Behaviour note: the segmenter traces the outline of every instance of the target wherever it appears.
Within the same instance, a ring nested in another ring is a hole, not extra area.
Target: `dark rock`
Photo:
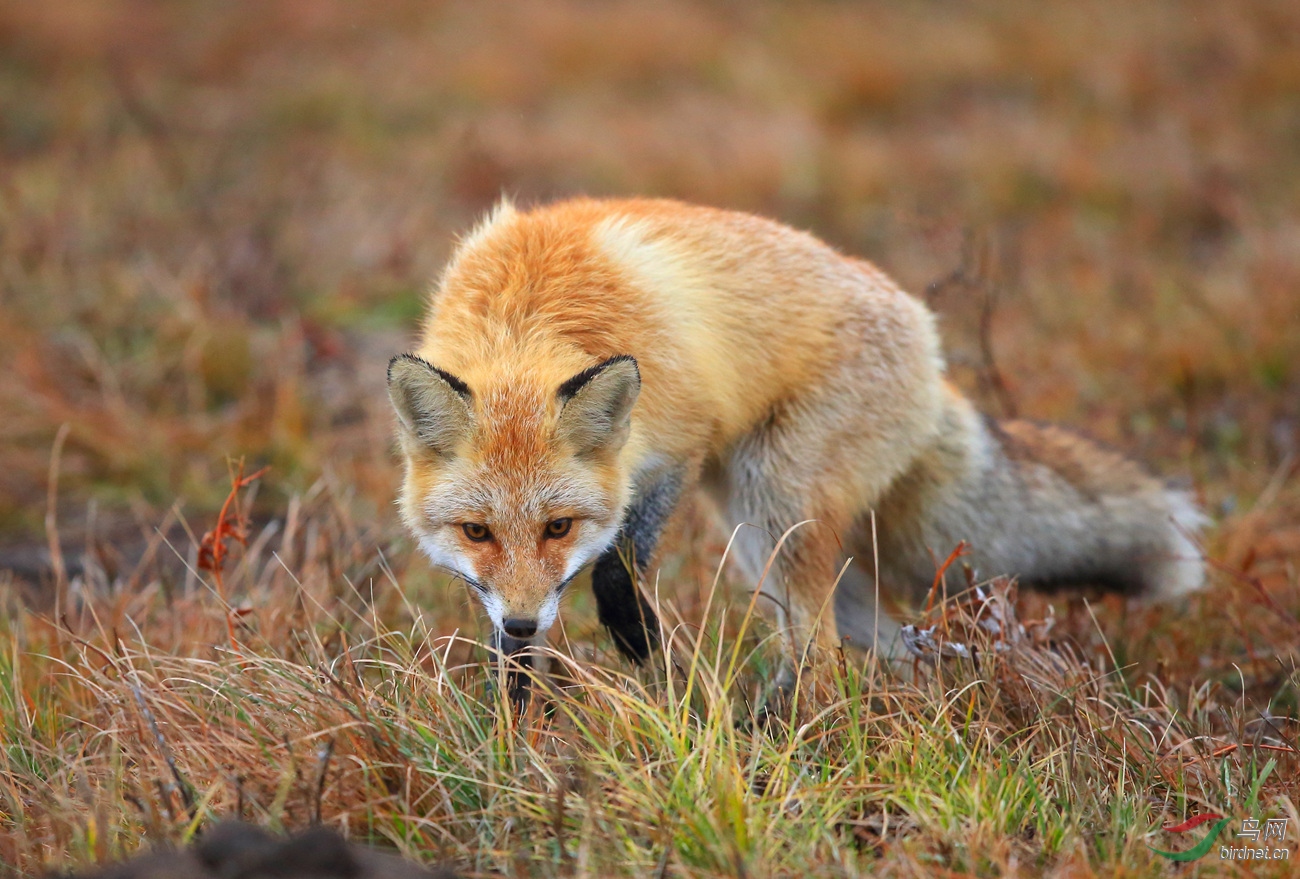
[[[336,830],[321,826],[312,827],[285,840],[257,826],[235,821],[225,821],[211,828],[187,851],[158,851],[94,872],[77,874],[71,879],[455,879],[455,874],[444,868],[428,869],[390,854],[347,842]]]

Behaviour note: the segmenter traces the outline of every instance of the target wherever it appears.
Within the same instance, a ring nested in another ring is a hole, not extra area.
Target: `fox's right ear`
[[[445,457],[453,457],[458,447],[469,438],[473,427],[470,390],[461,380],[414,355],[404,354],[392,358],[388,368],[388,386],[389,394],[403,432],[420,447]]]

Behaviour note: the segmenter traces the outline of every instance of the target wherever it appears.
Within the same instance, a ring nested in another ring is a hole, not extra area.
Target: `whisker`
[[[439,570],[452,576],[453,578],[461,581],[475,590],[482,594],[486,594],[487,590],[478,580],[465,574],[458,570],[445,565],[435,563],[432,566]]]

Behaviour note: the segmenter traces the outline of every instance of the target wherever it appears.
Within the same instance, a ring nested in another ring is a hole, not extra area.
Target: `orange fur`
[[[945,380],[933,316],[871,264],[843,256],[810,236],[762,218],[664,201],[576,199],[520,213],[506,203],[459,245],[434,293],[417,353],[428,368],[404,367],[390,387],[403,420],[407,470],[401,503],[405,519],[435,560],[478,584],[495,623],[516,615],[552,620],[560,582],[610,546],[632,503],[669,470],[713,489],[734,521],[753,524],[738,541],[742,563],[757,578],[779,533],[805,520],[817,521],[796,531],[762,587],[785,609],[798,638],[833,647],[842,630],[863,641],[864,620],[888,637],[897,625],[879,614],[860,577],[831,595],[845,552],[862,551],[864,516],[879,509],[883,570],[904,593],[917,587],[931,553],[943,557],[959,539],[988,540],[987,572],[1057,580],[1131,563],[1142,588],[1177,592],[1199,583],[1199,556],[1172,523],[1195,524],[1195,511],[1137,467],[1065,432],[985,424]],[[587,402],[568,402],[558,390],[576,375],[619,355],[636,358]],[[606,407],[628,423],[586,451],[565,446],[565,419],[606,418]],[[417,436],[424,417],[426,430],[447,430],[457,451],[430,455]],[[464,522],[487,523],[495,537],[491,546],[464,544],[454,533]],[[561,541],[539,541],[540,530],[555,517],[573,517],[573,535]],[[1143,566],[1143,553],[1196,555],[1180,567]],[[1079,558],[1075,546],[1110,547],[1105,565]],[[1024,529],[1025,540],[1003,539],[997,528]],[[1060,533],[1019,521],[1031,512]],[[455,394],[433,366],[464,383]],[[1138,527],[1141,541],[1121,539]],[[981,511],[981,490],[992,507]]]

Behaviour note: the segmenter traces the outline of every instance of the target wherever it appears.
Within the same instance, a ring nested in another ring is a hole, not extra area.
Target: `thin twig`
[[[165,760],[176,783],[188,816],[192,822],[196,816],[192,789],[181,774],[172,751],[162,734],[153,713],[145,701],[141,688],[138,683],[132,683],[131,689],[138,706],[150,727],[156,743]]]
[[[961,262],[952,272],[928,284],[925,290],[925,301],[933,307],[942,293],[950,287],[979,293],[980,310],[976,328],[980,359],[979,384],[995,397],[1004,417],[1017,418],[1018,406],[996,358],[992,337],[992,326],[1003,285],[993,271],[994,249],[987,235],[978,235],[968,230],[963,241]]]
[[[1017,418],[1018,408],[996,359],[992,339],[992,325],[1001,286],[987,277],[981,282],[982,296],[978,333],[983,370],[986,382],[993,391],[1000,404],[1004,417]]]
[[[65,610],[67,585],[66,568],[61,548],[57,524],[57,508],[58,486],[63,448],[71,428],[70,423],[64,422],[56,434],[52,450],[47,483],[47,508],[44,522],[55,580],[54,620],[60,621]]]
[[[312,824],[320,824],[322,819],[322,799],[330,763],[335,748],[336,738],[330,738],[325,747],[319,754],[319,770],[314,795]]]

